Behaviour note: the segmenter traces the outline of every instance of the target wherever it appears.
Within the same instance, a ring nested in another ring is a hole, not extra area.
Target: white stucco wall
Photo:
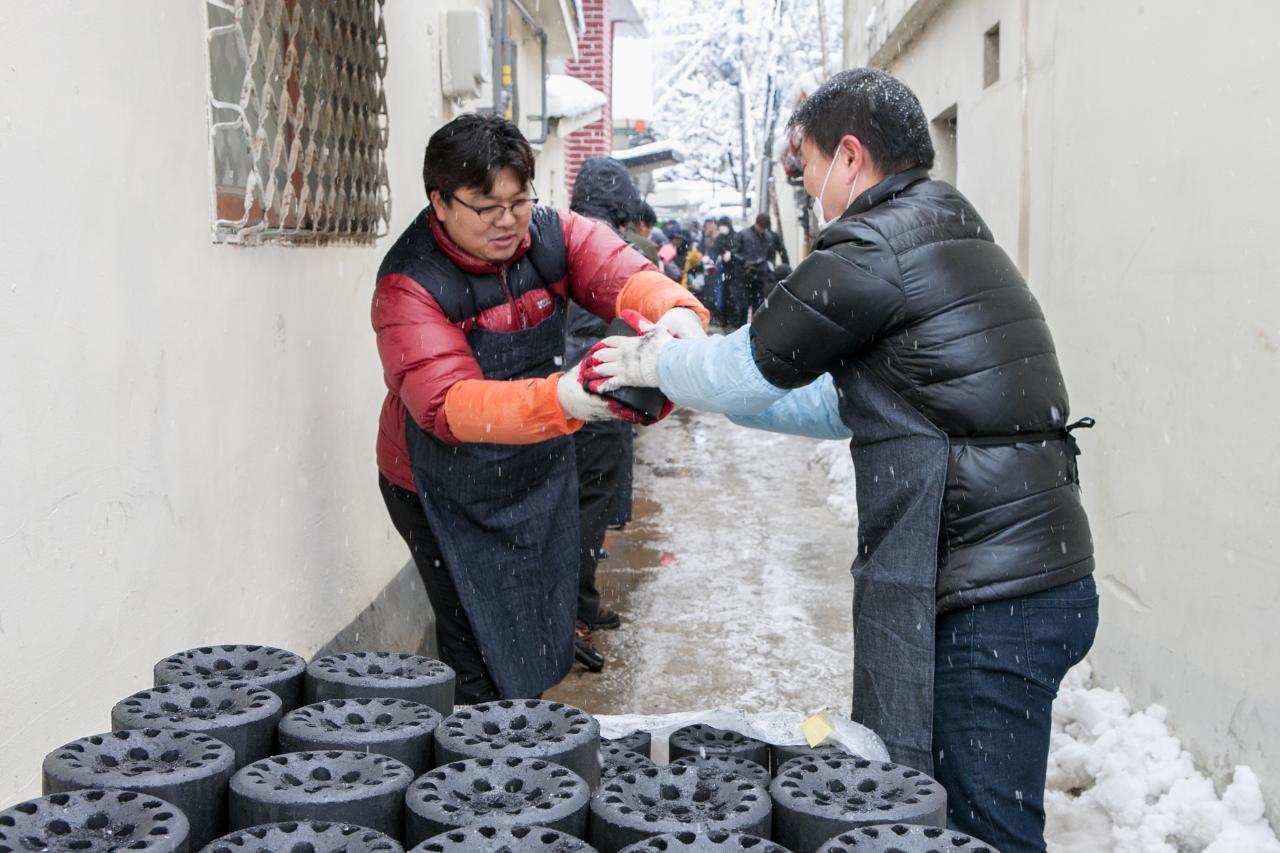
[[[787,177],[779,164],[773,170],[774,191],[777,199],[778,216],[772,227],[783,239],[793,266],[799,263],[807,253],[805,244],[806,236],[805,228],[800,216],[802,209],[797,202],[797,189],[787,182]]]
[[[41,757],[65,741],[106,730],[112,703],[151,684],[151,663],[173,651],[213,642],[268,642],[308,655],[355,616],[405,563],[407,551],[387,520],[377,487],[373,443],[384,387],[368,318],[375,272],[385,248],[239,248],[213,245],[210,238],[204,3],[158,0],[105,4],[14,1],[0,8],[0,386],[0,697],[0,806],[38,792]],[[450,115],[439,95],[440,14],[445,6],[487,8],[484,0],[389,0],[385,10],[390,61],[387,77],[394,238],[422,207],[421,155],[429,133]]]
[[[1076,416],[1095,415],[1100,428],[1081,436],[1084,491],[1097,546],[1103,622],[1092,657],[1104,682],[1122,687],[1137,703],[1160,702],[1171,708],[1171,724],[1204,765],[1223,779],[1237,762],[1259,770],[1273,815],[1280,806],[1280,754],[1273,741],[1280,704],[1274,650],[1280,643],[1280,445],[1275,438],[1280,419],[1280,244],[1274,239],[1280,220],[1271,189],[1280,185],[1280,66],[1274,61],[1271,36],[1280,26],[1280,6],[1262,1],[1207,5],[1189,0],[1149,3],[1106,0],[951,0],[888,68],[912,85],[930,116],[958,104],[958,186],[972,198],[1010,254],[1021,261],[1054,329]],[[1001,81],[982,88],[983,33],[998,20],[1001,26]],[[873,2],[853,0],[846,20],[865,23]],[[853,34],[853,62],[866,61],[866,39]]]

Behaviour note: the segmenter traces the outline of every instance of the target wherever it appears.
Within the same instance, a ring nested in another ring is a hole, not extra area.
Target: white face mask
[[[722,235],[726,235],[730,233],[730,230],[728,226],[722,225],[718,227],[718,233]]]
[[[816,200],[818,208],[818,226],[820,232],[831,222],[826,217],[823,202],[825,191],[839,154],[838,150],[832,159]],[[858,175],[855,171],[846,202],[840,213],[847,210],[852,200],[856,186]]]

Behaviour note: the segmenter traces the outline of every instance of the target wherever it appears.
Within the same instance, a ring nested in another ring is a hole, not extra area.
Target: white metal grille
[[[208,26],[209,90],[214,237],[217,242],[260,243],[372,242],[386,232],[391,211],[385,156],[388,126],[382,83],[387,66],[382,0],[206,0]]]

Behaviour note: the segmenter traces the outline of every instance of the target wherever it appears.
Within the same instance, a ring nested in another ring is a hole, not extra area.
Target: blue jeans
[[[985,841],[1005,853],[1044,853],[1044,791],[1051,725],[1051,707],[1065,672],[1085,657],[1091,647],[1098,623],[1098,597],[1092,576],[1037,593],[946,612],[937,618],[933,743],[935,776],[948,792],[948,825]]]

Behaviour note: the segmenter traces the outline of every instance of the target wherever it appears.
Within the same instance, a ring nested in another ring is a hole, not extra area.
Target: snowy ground
[[[1050,853],[1280,853],[1280,845],[1264,814],[1264,803],[1256,775],[1247,767],[1237,767],[1231,784],[1219,795],[1210,779],[1200,772],[1167,724],[1168,710],[1158,705],[1135,710],[1120,691],[1094,687],[1091,665],[1086,661],[1067,674],[1054,707],[1054,726],[1047,786],[1047,835]],[[813,459],[828,470],[829,509],[847,519],[856,516],[852,465],[844,445],[827,442],[816,449]]]
[[[601,714],[659,714],[722,706],[750,712],[836,708],[848,714],[852,666],[850,606],[852,583],[848,568],[854,549],[854,529],[826,509],[825,468],[812,462],[813,442],[738,428],[722,419],[682,411],[642,434],[637,455],[636,519],[626,532],[607,541],[610,556],[598,572],[602,596],[626,621],[621,631],[598,632],[596,640],[611,662],[600,675],[573,672],[550,696]]]

